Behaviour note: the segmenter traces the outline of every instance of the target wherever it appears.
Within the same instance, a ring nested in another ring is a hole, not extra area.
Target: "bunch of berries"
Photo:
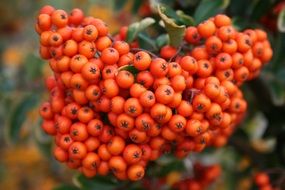
[[[54,155],[57,160],[64,163],[69,167],[81,171],[85,176],[106,175],[111,171],[119,180],[140,180],[144,176],[147,163],[158,159],[162,154],[172,152],[179,158],[183,158],[191,152],[200,152],[206,147],[212,145],[218,147],[224,145],[236,126],[243,117],[246,110],[247,104],[239,87],[243,82],[257,76],[263,64],[271,58],[272,52],[265,33],[260,30],[247,30],[240,34],[232,28],[230,19],[224,15],[219,15],[204,22],[195,27],[188,27],[185,36],[185,41],[193,45],[193,49],[185,51],[183,55],[173,47],[166,46],[161,49],[161,57],[154,55],[150,52],[131,48],[138,44],[130,45],[124,41],[126,34],[126,28],[122,29],[119,35],[113,38],[109,34],[107,25],[101,20],[93,17],[85,17],[81,9],[73,9],[69,15],[63,10],[56,10],[50,6],[44,6],[39,12],[36,30],[40,37],[40,54],[43,59],[47,59],[54,74],[46,79],[46,85],[50,94],[49,100],[40,106],[40,113],[43,119],[42,128],[48,134],[54,136],[55,140]]]

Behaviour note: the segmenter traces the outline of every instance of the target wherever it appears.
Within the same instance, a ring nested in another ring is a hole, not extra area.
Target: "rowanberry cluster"
[[[161,51],[162,58],[154,56],[149,52],[142,50],[134,52],[131,47],[137,46],[136,42],[130,45],[124,41],[126,34],[126,28],[122,29],[119,35],[112,38],[105,23],[101,20],[91,17],[85,17],[81,9],[73,9],[69,15],[63,10],[56,10],[50,6],[45,6],[40,10],[36,30],[40,36],[40,54],[43,59],[48,59],[54,75],[46,79],[46,85],[50,93],[49,101],[43,103],[40,109],[40,113],[43,118],[42,128],[46,133],[55,137],[54,157],[59,161],[66,163],[68,167],[80,170],[86,177],[92,177],[96,175],[107,175],[110,171],[119,179],[139,180],[144,176],[147,163],[158,159],[163,153],[172,152],[179,158],[186,157],[190,151],[199,152],[209,145],[218,146],[224,145],[236,126],[242,118],[246,110],[247,104],[238,86],[246,80],[254,77],[258,74],[262,64],[270,59],[272,52],[265,33],[260,30],[248,30],[243,33],[238,33],[230,25],[230,19],[224,15],[219,15],[194,27],[188,27],[185,36],[186,41],[196,46],[184,55],[169,56],[165,47]],[[136,73],[127,70],[130,64]]]
[[[187,178],[178,182],[174,184],[172,188],[178,190],[200,190],[207,189],[215,180],[219,178],[221,174],[221,170],[220,166],[216,164],[207,166],[203,165],[200,163],[195,163],[194,166],[193,177]]]
[[[254,179],[255,184],[257,185],[259,190],[273,190],[276,188],[273,188],[270,182],[270,179],[267,173],[263,172],[259,172],[255,174]]]

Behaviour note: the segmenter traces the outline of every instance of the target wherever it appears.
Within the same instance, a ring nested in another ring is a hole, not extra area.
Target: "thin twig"
[[[180,45],[177,50],[175,54],[170,58],[168,62],[172,62],[173,59],[177,57],[177,55],[181,52],[182,48],[183,45]]]
[[[133,52],[145,51],[146,52],[152,56],[152,57],[157,58],[158,56],[151,52],[151,51],[140,48],[131,48],[130,50]]]
[[[285,170],[281,168],[269,168],[271,169],[267,169],[265,172],[269,174],[280,174],[285,175]]]
[[[185,44],[183,44],[182,47],[184,49],[190,51],[193,49]]]
[[[110,35],[110,34],[106,35],[111,39],[112,43],[112,45],[115,41],[115,39],[113,38],[114,37]]]

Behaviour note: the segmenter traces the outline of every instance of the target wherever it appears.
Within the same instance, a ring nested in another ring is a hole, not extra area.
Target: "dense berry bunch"
[[[214,181],[220,177],[221,173],[221,169],[219,165],[212,165],[206,166],[199,163],[195,163],[194,166],[193,177],[189,177],[174,184],[172,188],[178,190],[200,190],[207,189]]]
[[[185,51],[166,46],[161,49],[161,58],[143,50],[132,49],[136,43],[130,45],[124,41],[127,29],[123,28],[118,36],[112,38],[105,23],[101,20],[91,17],[85,17],[82,11],[76,8],[68,15],[64,10],[56,10],[50,6],[45,6],[40,11],[36,28],[40,36],[40,54],[44,59],[48,59],[54,75],[46,79],[46,85],[50,93],[49,101],[43,103],[40,109],[40,113],[43,118],[42,127],[46,133],[55,137],[54,155],[58,161],[66,163],[68,167],[80,170],[85,176],[106,175],[110,171],[119,179],[140,180],[144,175],[148,161],[154,161],[164,153],[173,152],[177,157],[182,158],[192,151],[199,152],[209,145],[218,146],[224,145],[236,126],[242,118],[246,110],[247,104],[238,86],[245,81],[254,77],[260,72],[261,66],[271,58],[272,52],[265,33],[260,30],[247,30],[240,34],[232,27],[230,19],[222,14],[203,22],[196,27],[188,27],[184,39],[194,47]]]

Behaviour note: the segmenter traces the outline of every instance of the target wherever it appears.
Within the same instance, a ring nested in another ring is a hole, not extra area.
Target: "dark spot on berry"
[[[121,125],[123,128],[128,128],[129,125],[127,121],[123,121],[122,120]]]
[[[74,154],[78,154],[79,151],[77,147],[73,147],[72,151],[73,153]]]
[[[58,41],[59,39],[59,37],[55,35],[54,35],[52,39],[55,41]]]
[[[149,96],[148,94],[148,99],[150,100],[154,99],[154,97],[151,93]]]
[[[60,15],[61,19],[66,19],[66,15],[62,14]]]
[[[96,124],[95,127],[97,130],[101,130],[102,128],[103,127],[99,124]]]
[[[64,140],[66,142],[70,142],[70,138],[69,137],[65,137]]]
[[[226,71],[224,74],[224,76],[228,78],[229,76],[230,78],[230,72]]]
[[[172,94],[171,90],[170,89],[166,89],[165,91],[166,95],[168,95]]]
[[[139,152],[135,151],[137,152],[134,152],[133,157],[134,158],[139,158],[140,156]]]
[[[81,89],[81,85],[77,83],[76,85],[75,83],[75,88],[77,89]]]
[[[97,70],[96,68],[92,67],[91,67],[89,71],[90,73],[95,74],[96,74]]]
[[[79,55],[75,57],[75,60],[79,61],[81,58]]]
[[[72,116],[73,115],[77,114],[77,109],[76,108],[72,108],[71,111]]]
[[[72,133],[73,136],[77,136],[78,135],[78,131],[77,130],[73,130]]]
[[[45,112],[49,109],[47,107],[43,107],[42,110],[44,112]]]
[[[137,62],[138,61],[142,59],[140,58],[142,58],[140,54],[137,54],[135,58]]]
[[[198,104],[196,108],[197,110],[201,110],[200,111],[204,109],[204,105],[200,104]]]
[[[150,124],[149,123],[142,120],[142,123],[144,130],[149,130],[150,128]]]
[[[204,63],[203,66],[204,68],[208,69],[209,67],[208,63]]]
[[[92,168],[95,168],[93,169],[97,168],[97,166],[96,162],[94,162],[91,164]]]
[[[176,122],[176,126],[179,130],[180,129],[184,126],[182,122],[178,122],[177,124]]]
[[[138,139],[136,135],[132,135],[131,134],[130,139],[135,142],[136,140],[137,142],[137,138]]]
[[[131,113],[135,113],[137,111],[135,106],[130,106],[128,110],[130,114]]]
[[[86,32],[87,35],[91,35],[93,33],[92,29],[87,29]]]

